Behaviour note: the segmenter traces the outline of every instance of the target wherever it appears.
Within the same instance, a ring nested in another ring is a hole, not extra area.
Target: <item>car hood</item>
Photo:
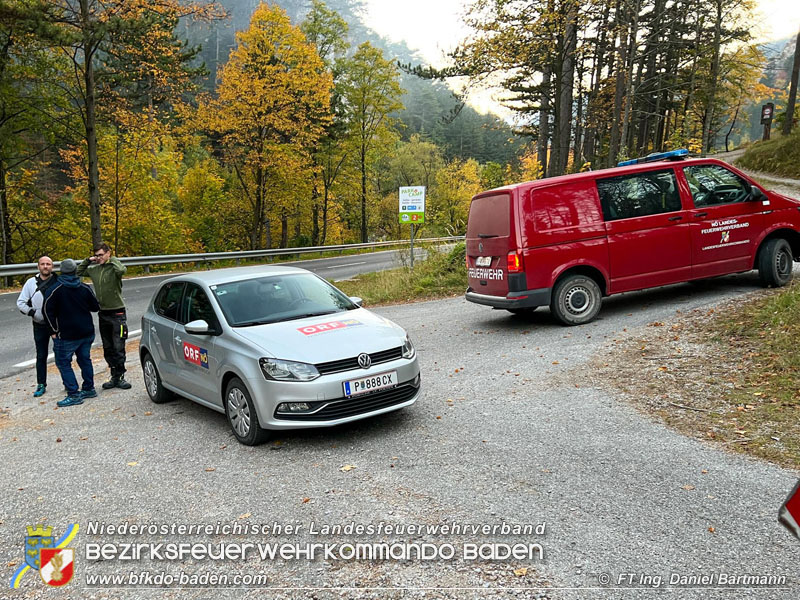
[[[378,316],[363,308],[350,311],[257,326],[234,328],[236,334],[263,351],[265,356],[314,364],[356,356],[361,353],[371,353],[402,346],[406,335],[403,329],[387,319]]]

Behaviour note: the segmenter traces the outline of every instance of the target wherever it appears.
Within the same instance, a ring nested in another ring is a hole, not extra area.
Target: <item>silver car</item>
[[[348,297],[319,276],[299,268],[277,266],[237,268],[187,274],[168,279],[156,293],[142,319],[140,354],[146,390],[153,403],[168,402],[173,392],[227,415],[235,437],[243,444],[255,445],[266,440],[270,430],[332,426],[392,411],[414,404],[420,395],[420,372],[415,350],[405,331],[395,324],[360,307],[361,299]]]

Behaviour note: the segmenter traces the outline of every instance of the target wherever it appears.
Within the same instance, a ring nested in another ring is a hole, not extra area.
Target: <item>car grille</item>
[[[360,368],[357,357],[350,358],[316,364],[315,366],[321,375],[336,373]],[[369,354],[373,365],[392,361],[402,357],[402,347],[397,347],[391,349]]]
[[[412,398],[419,390],[419,386],[406,384],[397,387],[351,398],[327,402],[320,402],[310,403],[312,408],[321,404],[328,404],[324,408],[312,414],[301,414],[275,413],[275,419],[298,421],[314,421],[333,420],[366,413],[406,402]]]

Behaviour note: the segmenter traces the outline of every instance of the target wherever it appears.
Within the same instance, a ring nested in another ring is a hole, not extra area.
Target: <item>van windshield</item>
[[[473,199],[471,203],[466,238],[478,238],[509,237],[510,196],[506,193]]]

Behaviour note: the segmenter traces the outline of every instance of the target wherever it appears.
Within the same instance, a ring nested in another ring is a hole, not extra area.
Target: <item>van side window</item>
[[[653,171],[596,180],[604,218],[608,221],[678,211],[682,208],[675,175],[672,169]]]
[[[695,207],[702,207],[743,202],[749,198],[750,186],[736,174],[719,165],[698,165],[684,168],[684,174],[691,190]]]

